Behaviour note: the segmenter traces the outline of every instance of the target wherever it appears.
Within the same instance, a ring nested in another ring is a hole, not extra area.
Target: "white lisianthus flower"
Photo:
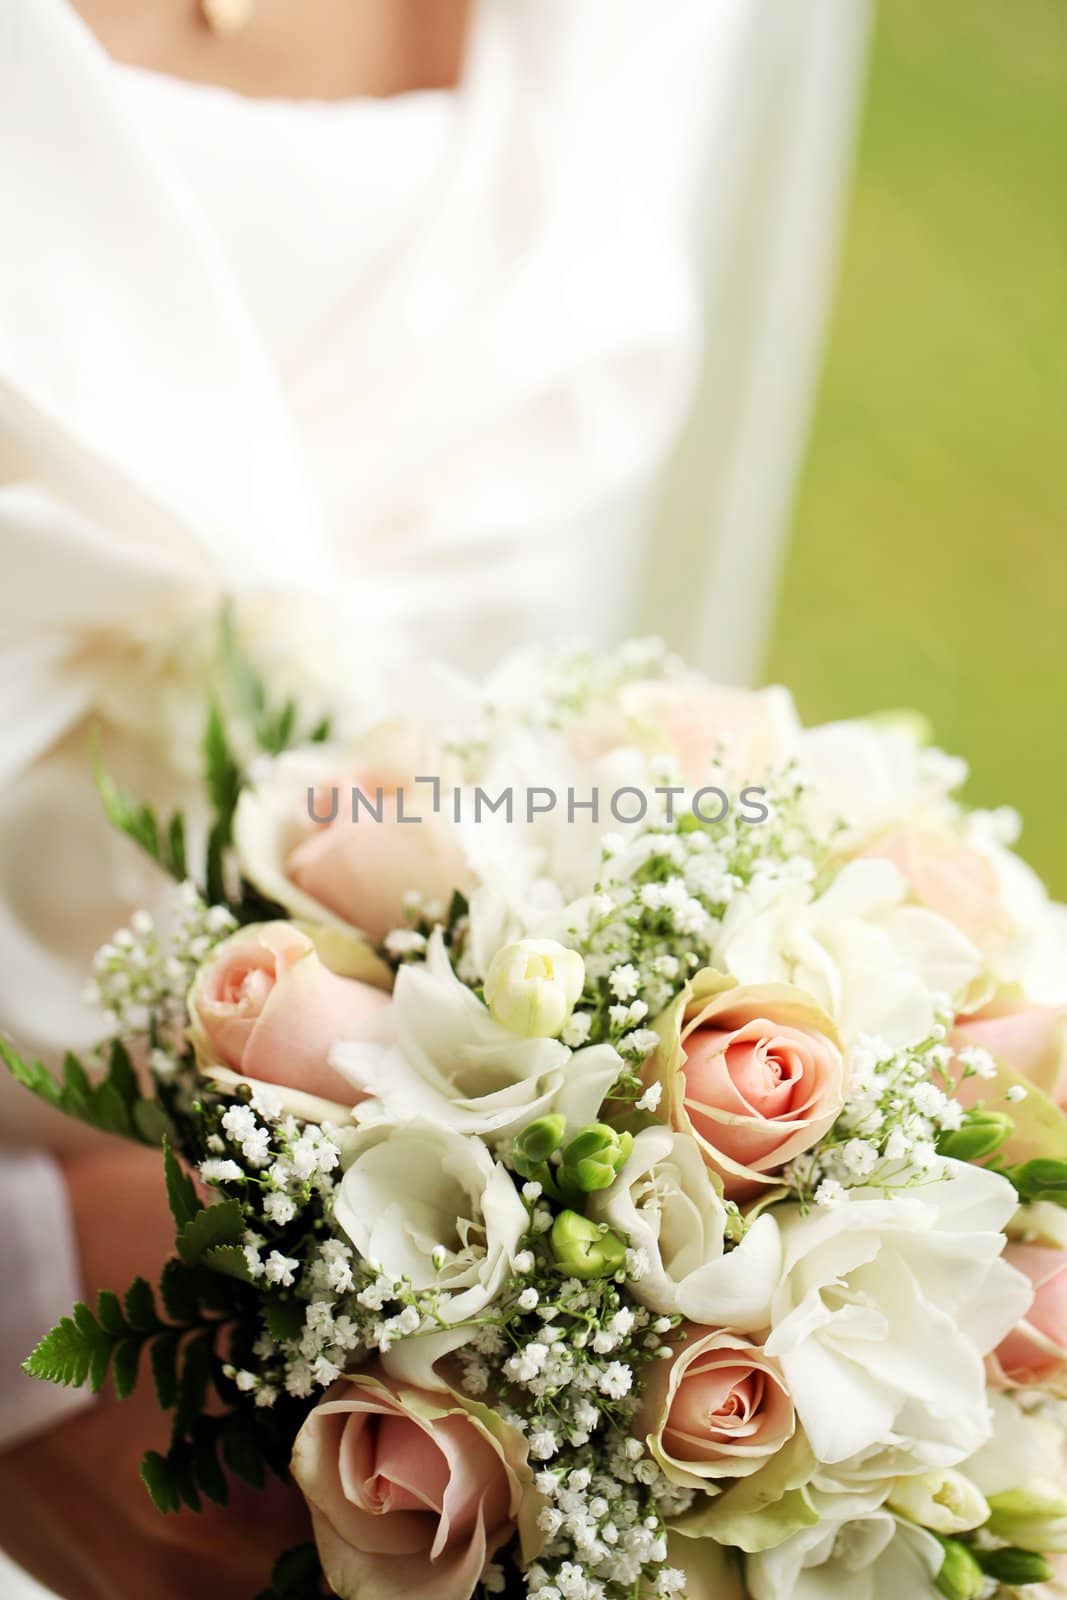
[[[526,1209],[505,1168],[494,1160],[483,1143],[421,1120],[403,1125],[377,1124],[361,1131],[355,1145],[355,1156],[336,1193],[334,1220],[364,1258],[378,1263],[387,1276],[408,1279],[415,1291],[440,1290],[439,1315],[450,1324],[478,1315],[499,1291],[510,1270],[528,1224]]]
[[[585,971],[583,959],[577,952],[549,939],[522,939],[507,945],[498,952],[491,963],[484,984],[485,998],[494,1017],[512,1032],[527,1038],[556,1038],[571,1015],[584,987]]]
[[[884,1504],[885,1488],[862,1494],[811,1493],[812,1509],[818,1519],[774,1548],[747,1557],[745,1565],[746,1586],[753,1600],[905,1600],[940,1600],[936,1581],[944,1559],[943,1546],[931,1532],[896,1517]]]
[[[936,1019],[936,997],[958,1002],[983,971],[984,959],[976,946],[948,920],[920,906],[907,903],[908,889],[901,872],[886,860],[860,860],[846,865],[823,895],[813,899],[810,886],[797,883],[766,882],[737,897],[726,914],[712,964],[744,983],[790,982],[810,993],[836,1021],[847,1043],[866,1033],[899,1049],[927,1037]]]
[[[1013,1395],[992,1390],[989,1395],[993,1421],[992,1439],[960,1469],[988,1501],[992,1515],[991,1526],[999,1538],[1033,1552],[1067,1554],[1067,1492],[1063,1487],[1067,1470],[1067,1455],[1062,1428],[1053,1414],[1026,1411]]]
[[[806,1214],[796,1205],[777,1211],[783,1246],[783,1277],[774,1299],[767,1353],[778,1359],[817,1461],[839,1465],[844,1475],[876,1471],[876,1453],[892,1447],[891,1476],[955,1466],[979,1448],[990,1435],[983,1357],[1015,1326],[1033,1298],[1028,1280],[1000,1260],[1005,1228],[1016,1207],[1016,1192],[1004,1178],[983,1169],[949,1160],[945,1178],[886,1199],[878,1189],[857,1189],[834,1208]]]
[[[769,1325],[771,1301],[781,1273],[782,1253],[778,1225],[770,1213],[756,1219],[738,1246],[727,1254],[725,1242],[727,1212],[694,1140],[687,1135],[659,1126],[638,1133],[630,1155],[610,1188],[589,1196],[588,1213],[627,1238],[632,1249],[643,1251],[649,1266],[632,1288],[634,1296],[653,1311],[668,1315],[680,1315],[692,1323],[742,1332],[756,1332]]]
[[[844,824],[834,841],[836,852],[847,855],[889,827],[900,824],[929,826],[950,823],[957,812],[951,794],[967,777],[964,762],[923,744],[927,730],[914,714],[902,713],[890,718],[872,718],[831,723],[803,730],[798,743],[798,762],[805,785],[804,808],[815,827],[824,833]]]
[[[382,1116],[398,1122],[421,1116],[461,1132],[491,1139],[514,1135],[535,1119],[555,1110],[576,1127],[595,1119],[605,1096],[622,1071],[622,1061],[611,1045],[598,1045],[574,1052],[554,1038],[521,1038],[494,1017],[480,999],[455,976],[439,929],[428,942],[425,964],[405,965],[398,974],[392,1004],[385,1012],[381,1038],[346,1042],[335,1047],[329,1060],[372,1098],[360,1105],[359,1120],[370,1121]]]

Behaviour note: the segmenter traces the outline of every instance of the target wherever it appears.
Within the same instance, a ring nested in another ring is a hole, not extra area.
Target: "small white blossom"
[[[296,1275],[300,1269],[300,1262],[295,1259],[286,1257],[277,1250],[272,1250],[265,1264],[265,1271],[267,1279],[272,1283],[285,1287],[289,1287],[294,1283]]]

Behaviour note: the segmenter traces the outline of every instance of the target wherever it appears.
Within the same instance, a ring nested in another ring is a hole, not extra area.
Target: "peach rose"
[[[294,1478],[308,1501],[323,1569],[333,1591],[346,1600],[468,1600],[493,1554],[511,1539],[517,1528],[527,1542],[537,1509],[523,1436],[487,1407],[443,1393],[430,1392],[369,1374],[340,1380],[309,1415],[295,1441],[291,1465]]]
[[[736,781],[758,784],[770,768],[784,761],[792,753],[800,729],[793,704],[785,689],[771,688],[754,691],[711,684],[701,680],[636,681],[620,690],[617,707],[599,708],[573,724],[568,734],[573,749],[584,759],[596,758],[624,745],[634,746],[650,754],[665,753],[675,757],[683,781],[694,788],[711,780],[717,761]]]
[[[1025,1003],[1003,996],[991,1002],[978,1012],[958,1017],[953,1042],[957,1050],[969,1044],[984,1048],[1006,1067],[1034,1084],[1058,1104],[1067,1103],[1067,1018],[1063,1007]]]
[[[381,985],[388,983],[388,973],[363,940],[334,930],[315,930],[282,921],[247,926],[224,941],[198,973],[189,995],[190,1034],[201,1070],[212,1076],[219,1067],[245,1078],[350,1108],[361,1096],[350,1080],[329,1065],[329,1051],[337,1042],[359,1036],[390,999]],[[371,982],[347,974],[362,968]]]
[[[1061,1389],[1067,1369],[1067,1251],[1035,1243],[1009,1243],[1004,1250],[1004,1260],[1027,1277],[1034,1289],[1034,1300],[1026,1316],[998,1346],[992,1358],[993,1371],[997,1378],[1013,1386],[1036,1385]]]
[[[846,1062],[832,1021],[804,991],[787,984],[744,986],[708,968],[697,976],[657,1025],[663,1043],[644,1068],[646,1083],[659,1080],[664,1089],[660,1115],[676,1130],[694,1136],[707,1165],[720,1176],[727,1198],[743,1202],[757,1194],[785,1164],[817,1142],[829,1130],[842,1108],[847,1080]]]
[[[888,860],[899,869],[915,899],[950,921],[987,954],[997,951],[1011,936],[1014,926],[1003,902],[999,881],[993,863],[981,852],[948,833],[933,829],[895,828],[862,853],[867,857]]]
[[[637,1426],[646,1431],[649,1449],[669,1479],[683,1486],[706,1489],[710,1481],[751,1475],[795,1436],[795,1410],[779,1366],[756,1345],[726,1330],[706,1331],[689,1324],[682,1331],[683,1342],[670,1362],[653,1364]]]
[[[356,927],[377,943],[390,931],[407,925],[406,896],[416,890],[424,902],[446,908],[454,891],[470,892],[474,878],[462,847],[460,833],[450,814],[447,773],[442,779],[439,809],[435,814],[433,786],[415,783],[415,774],[442,777],[442,763],[421,750],[413,733],[400,725],[379,728],[347,753],[298,750],[275,760],[263,784],[243,791],[235,816],[234,841],[243,873],[260,891],[295,915]]]

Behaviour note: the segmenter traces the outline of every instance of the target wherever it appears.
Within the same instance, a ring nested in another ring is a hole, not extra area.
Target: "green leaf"
[[[306,1306],[304,1302],[294,1298],[284,1298],[280,1295],[270,1295],[263,1298],[262,1309],[265,1324],[272,1338],[281,1343],[299,1337],[304,1327]]]
[[[39,1061],[26,1061],[5,1041],[0,1038],[0,1057],[18,1083],[54,1108],[99,1130],[150,1144],[159,1143],[158,1137],[142,1132],[141,1112],[149,1108],[158,1108],[158,1102],[142,1097],[128,1056],[121,1046],[113,1049],[106,1075],[95,1086],[81,1062],[69,1052],[64,1060],[62,1078],[58,1081]]]
[[[93,1094],[90,1114],[83,1119],[90,1120],[96,1127],[118,1136],[130,1138],[134,1136],[134,1129],[129,1109],[116,1088],[109,1080],[104,1080],[96,1089]]]
[[[39,1343],[23,1365],[23,1369],[31,1376],[68,1387],[82,1387],[88,1378],[93,1345],[93,1341],[85,1336],[72,1317],[65,1317]]]
[[[224,1244],[211,1247],[204,1251],[202,1258],[202,1265],[211,1271],[247,1284],[253,1284],[254,1280],[243,1248],[236,1244]]]
[[[181,1499],[177,1486],[176,1475],[169,1459],[156,1451],[148,1451],[142,1459],[140,1474],[157,1509],[161,1514],[180,1510]]]
[[[287,749],[292,739],[296,723],[297,709],[296,702],[290,699],[285,703],[280,712],[273,716],[269,713],[261,719],[258,732],[258,742],[265,753],[277,755]]]
[[[243,1418],[236,1415],[228,1419],[222,1435],[222,1452],[225,1463],[231,1473],[243,1482],[254,1488],[262,1488],[266,1481],[266,1470],[261,1452],[254,1432]]]
[[[211,829],[208,838],[206,864],[206,893],[208,901],[212,904],[229,904],[229,897],[225,866],[225,852],[230,830],[229,823],[219,819]]]
[[[125,1046],[120,1040],[116,1039],[112,1043],[110,1051],[108,1080],[113,1086],[127,1105],[133,1105],[141,1096],[136,1074],[131,1058]]]
[[[111,1361],[111,1370],[112,1380],[116,1395],[120,1399],[126,1399],[133,1393],[136,1387],[141,1350],[143,1341],[137,1337],[130,1337],[121,1341],[114,1346]]]
[[[190,1325],[195,1323],[199,1315],[200,1297],[198,1291],[198,1274],[178,1259],[171,1259],[165,1264],[160,1281],[160,1291],[166,1313],[176,1324]]]
[[[121,1338],[128,1330],[122,1307],[117,1295],[110,1291],[104,1290],[99,1292],[97,1306],[97,1319],[104,1330]]]
[[[158,1403],[162,1410],[169,1410],[176,1406],[178,1387],[177,1365],[182,1335],[178,1330],[163,1334],[154,1340],[150,1348],[152,1375]]]
[[[53,1106],[61,1107],[62,1091],[58,1083],[41,1063],[36,1061],[25,1061],[0,1037],[0,1055],[16,1082]]]
[[[194,1430],[193,1449],[193,1467],[196,1483],[200,1491],[214,1503],[224,1506],[229,1502],[229,1491],[225,1476],[219,1464],[216,1448],[217,1444],[217,1434],[215,1429],[206,1427]]]
[[[161,1147],[164,1142],[174,1131],[170,1118],[161,1103],[155,1099],[141,1099],[132,1109],[132,1125],[141,1143],[155,1147]]]
[[[182,1357],[175,1410],[174,1431],[176,1438],[187,1432],[193,1427],[203,1411],[208,1389],[214,1368],[215,1358],[214,1343],[216,1330],[209,1328],[186,1341]]]
[[[322,1570],[316,1546],[311,1542],[297,1547],[283,1554],[274,1565],[270,1587],[261,1593],[257,1600],[317,1600],[322,1591]]]
[[[227,1200],[199,1210],[179,1231],[177,1245],[180,1258],[191,1266],[200,1263],[208,1252],[217,1246],[236,1245],[242,1240],[246,1230],[242,1207],[237,1200]]]
[[[161,826],[152,808],[137,802],[117,785],[103,767],[98,749],[94,747],[93,760],[95,782],[107,817],[113,826],[140,847],[152,860],[177,881],[183,881],[187,874],[187,856],[184,819],[180,813],[173,813],[165,827]]]
[[[164,1164],[167,1198],[176,1226],[180,1231],[190,1224],[201,1208],[193,1182],[183,1168],[170,1144],[166,1142],[164,1146]]]
[[[187,850],[184,819],[180,813],[174,813],[170,820],[167,834],[169,857],[169,869],[173,877],[180,882],[187,878]]]
[[[154,1297],[151,1287],[144,1278],[138,1277],[127,1291],[124,1302],[126,1322],[133,1331],[146,1334],[156,1331],[162,1327],[156,1310]]]
[[[63,1069],[62,1097],[65,1109],[69,1108],[68,1114],[77,1116],[87,1121],[91,1119],[91,1110],[94,1097],[93,1087],[86,1071],[73,1053],[67,1052],[64,1058]]]
[[[217,825],[220,829],[223,844],[229,844],[232,820],[242,785],[242,772],[231,748],[218,706],[214,702],[210,705],[203,746],[205,779]]]

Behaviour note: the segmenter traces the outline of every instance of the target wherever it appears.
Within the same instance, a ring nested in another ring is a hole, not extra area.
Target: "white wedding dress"
[[[102,716],[108,762],[166,791],[166,746],[179,738],[186,633],[226,592],[299,594],[340,621],[349,656],[366,675],[413,656],[440,655],[476,670],[514,644],[578,633],[604,643],[639,625],[661,631],[719,676],[744,680],[756,667],[813,380],[868,11],[864,0],[480,0],[458,89],[339,104],[256,101],[114,65],[64,0],[1,0],[0,46],[0,1029],[45,1055],[90,1040],[97,1021],[78,998],[90,952],[146,890],[140,869],[104,826],[85,768],[87,725]],[[8,1136],[32,1129],[27,1110],[0,1087]]]

